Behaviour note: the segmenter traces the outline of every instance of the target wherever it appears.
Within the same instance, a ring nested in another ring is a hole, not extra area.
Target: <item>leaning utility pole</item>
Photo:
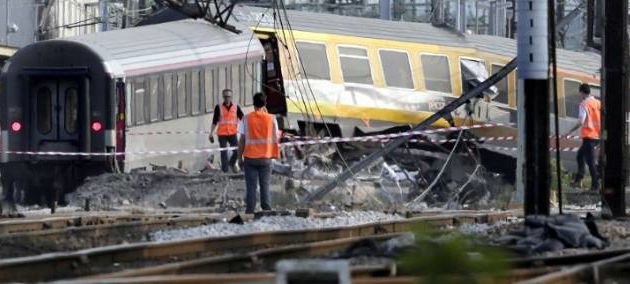
[[[627,30],[628,18],[628,1],[604,1],[604,22],[603,55],[602,63],[603,67],[603,102],[602,106],[603,124],[601,139],[603,150],[603,155],[600,160],[603,167],[603,202],[610,209],[613,216],[618,217],[625,215],[625,190],[628,180],[629,145],[628,134],[630,119],[630,111],[628,95],[628,34]]]
[[[549,151],[549,101],[548,97],[549,83],[548,72],[549,68],[548,47],[548,1],[539,0],[535,1],[527,0],[517,0],[518,27],[517,25],[519,83],[518,103],[520,111],[518,112],[519,146],[517,169],[517,192],[524,193],[524,210],[526,215],[540,214],[549,215],[550,180]]]

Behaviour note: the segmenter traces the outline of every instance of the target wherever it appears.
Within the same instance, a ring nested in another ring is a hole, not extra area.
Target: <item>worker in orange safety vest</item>
[[[210,142],[214,144],[214,132],[216,131],[218,138],[220,148],[226,148],[227,146],[236,147],[238,143],[237,135],[238,133],[238,124],[244,115],[240,107],[232,102],[232,90],[228,89],[224,89],[222,92],[224,102],[215,106],[212,126],[209,137]],[[221,153],[221,168],[223,172],[228,172],[230,167],[234,173],[239,172],[237,164],[237,155],[236,151],[231,151],[232,154],[228,162],[228,150],[223,150]]]
[[[246,183],[246,214],[253,214],[256,206],[256,192],[258,187],[260,187],[260,201],[262,210],[271,210],[271,203],[269,190],[272,167],[272,160],[279,157],[279,147],[278,126],[275,117],[266,111],[266,96],[261,93],[256,93],[253,99],[254,111],[246,115],[242,121],[239,130],[240,135],[239,148],[239,159],[244,166],[245,179]]]
[[[580,84],[579,91],[583,99],[579,106],[579,122],[564,135],[568,136],[580,127],[580,135],[582,139],[582,144],[577,153],[578,173],[573,177],[572,186],[578,187],[585,175],[585,164],[588,165],[592,181],[591,184],[591,190],[599,190],[600,186],[600,175],[597,167],[595,149],[598,145],[600,140],[601,122],[601,102],[590,93],[590,86],[587,84]]]

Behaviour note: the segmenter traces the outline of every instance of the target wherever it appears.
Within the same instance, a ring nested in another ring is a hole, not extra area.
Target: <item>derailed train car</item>
[[[252,94],[260,90],[261,62],[264,54],[260,42],[250,42],[251,32],[235,34],[203,21],[185,20],[173,22],[35,43],[18,51],[3,68],[1,78],[3,87],[0,103],[0,120],[2,149],[1,166],[2,183],[6,197],[28,202],[40,202],[43,196],[50,202],[58,200],[64,191],[73,189],[86,176],[107,172],[145,168],[155,165],[189,168],[199,168],[205,165],[207,156],[181,153],[166,155],[134,154],[150,150],[156,151],[191,150],[211,147],[206,135],[197,134],[161,136],[139,135],[126,135],[130,132],[209,130],[214,105],[219,102],[220,90],[227,88],[234,90],[235,101],[246,108],[252,105]],[[124,155],[91,155],[90,153],[115,153],[125,153]]]
[[[401,22],[297,11],[275,12],[255,7],[241,7],[234,11],[234,17],[244,25],[249,25],[260,38],[274,38],[279,44],[271,48],[279,59],[278,65],[265,65],[272,71],[280,70],[286,99],[286,109],[291,126],[303,130],[309,125],[325,134],[323,121],[327,122],[334,135],[347,137],[372,133],[403,130],[422,121],[501,68],[516,56],[517,42],[512,39],[492,36],[464,34],[446,28],[424,23]],[[443,119],[432,125],[436,127],[459,126],[465,123],[511,123],[515,125],[472,130],[479,137],[516,137],[518,132],[515,126],[519,107],[517,96],[518,82],[516,69],[496,85],[496,91],[486,92],[484,96],[453,112],[451,122]],[[582,83],[590,84],[593,95],[599,96],[601,57],[593,52],[578,52],[558,49],[558,86],[560,133],[564,133],[577,122],[580,99],[577,87]],[[517,152],[496,149],[516,146],[516,138],[508,141],[487,142],[488,149],[514,157]],[[564,164],[569,168],[574,167],[574,154],[563,155]],[[577,147],[580,140],[561,140],[561,147]],[[316,119],[303,116],[304,111],[311,111]]]

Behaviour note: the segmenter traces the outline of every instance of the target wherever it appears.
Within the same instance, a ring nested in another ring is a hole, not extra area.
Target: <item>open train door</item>
[[[285,91],[283,83],[283,79],[281,70],[280,53],[278,46],[278,41],[274,33],[259,33],[258,36],[265,51],[265,59],[263,60],[262,75],[262,88],[267,97],[267,108],[269,113],[278,114],[286,117],[287,111],[287,105],[285,95]]]

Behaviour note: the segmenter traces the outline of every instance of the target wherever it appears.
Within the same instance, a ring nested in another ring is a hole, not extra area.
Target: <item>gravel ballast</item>
[[[274,216],[264,217],[255,221],[241,225],[228,223],[218,223],[186,229],[166,230],[157,231],[148,235],[151,241],[167,241],[196,238],[205,237],[214,237],[261,232],[300,230],[318,228],[329,228],[349,226],[377,222],[381,222],[404,219],[401,216],[369,211],[358,211],[354,212],[343,212],[333,218],[303,218],[292,216]]]

